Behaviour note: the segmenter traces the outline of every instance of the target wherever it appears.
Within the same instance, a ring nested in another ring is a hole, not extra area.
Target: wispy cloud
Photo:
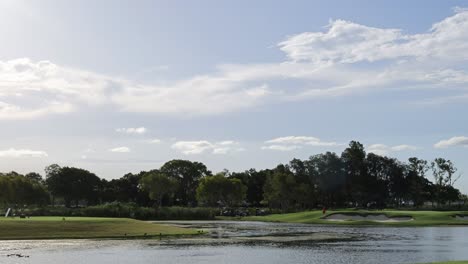
[[[214,143],[204,140],[198,141],[179,141],[174,143],[171,147],[176,150],[181,152],[186,155],[195,154],[211,153],[214,154],[227,154],[232,152],[236,152],[243,151],[245,148],[240,147],[238,142],[232,141],[228,141],[214,142]]]
[[[434,143],[434,147],[439,149],[442,148],[446,148],[456,146],[463,146],[468,147],[468,137],[462,136],[457,136],[449,139],[443,140],[440,141],[435,144]]]
[[[156,139],[152,139],[148,141],[150,144],[159,144],[163,141],[160,139],[154,138]]]
[[[302,148],[302,146],[294,145],[270,145],[268,146],[262,146],[261,149],[268,150],[288,151],[290,151]]]
[[[131,151],[129,147],[121,146],[123,147],[118,147],[110,149],[109,150],[110,152],[123,153],[127,153]]]
[[[148,130],[144,127],[138,127],[136,128],[118,128],[117,127],[116,132],[128,134],[145,134],[147,131]]]
[[[26,149],[21,149],[9,148],[11,149],[4,150],[0,150],[0,158],[17,158],[30,157],[39,158],[48,157],[48,155],[45,151],[41,151]]]
[[[262,146],[262,149],[269,150],[289,151],[299,149],[305,146],[318,146],[322,147],[324,146],[331,147],[335,146],[344,145],[334,142],[327,142],[315,137],[305,136],[288,136],[284,137],[280,137],[265,141],[266,146]]]
[[[418,147],[410,145],[403,144],[403,145],[388,146],[384,144],[372,144],[367,147],[367,151],[378,155],[389,155],[389,154],[394,152],[409,151],[417,150],[419,148]]]

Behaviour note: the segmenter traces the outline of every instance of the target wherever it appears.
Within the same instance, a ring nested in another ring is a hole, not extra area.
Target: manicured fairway
[[[0,220],[0,240],[13,239],[53,239],[76,238],[126,238],[153,237],[177,235],[188,235],[197,234],[198,230],[177,227],[168,225],[156,224],[132,219],[120,218],[103,218],[81,217],[64,217],[50,217],[33,217],[28,219],[12,218],[2,218]]]
[[[383,214],[389,217],[413,217],[412,221],[394,222],[360,221],[353,220],[339,221],[330,221],[323,219],[324,216],[320,210],[295,213],[283,214],[276,214],[265,216],[253,216],[241,218],[243,220],[259,221],[280,222],[302,223],[317,224],[350,225],[379,225],[402,226],[426,226],[461,225],[468,225],[468,220],[459,220],[454,217],[457,215],[468,215],[468,212],[454,211],[445,212],[435,211],[408,211],[386,210],[371,211],[357,210],[350,210],[328,211],[325,216],[336,213],[355,215]]]

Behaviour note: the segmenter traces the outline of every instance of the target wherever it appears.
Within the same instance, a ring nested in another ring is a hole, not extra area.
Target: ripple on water
[[[0,241],[0,263],[4,264],[53,264],[57,263],[78,264],[163,263],[188,263],[192,264],[211,263],[247,263],[286,263],[311,264],[348,263],[352,264],[389,263],[411,263],[461,259],[468,259],[468,239],[468,227],[450,227],[408,228],[375,227],[316,226],[297,224],[198,221],[178,223],[181,225],[195,227],[209,231],[225,232],[227,236],[223,238],[199,237],[187,239],[137,240],[62,240],[32,241]],[[324,234],[329,237],[335,235],[338,239],[331,241],[316,238]],[[29,258],[7,257],[6,254],[18,254],[30,256]],[[351,240],[341,239],[352,236]]]

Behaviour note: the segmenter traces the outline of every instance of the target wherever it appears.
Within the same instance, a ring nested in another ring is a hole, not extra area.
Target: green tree
[[[292,159],[286,167],[289,171],[293,173],[295,180],[297,185],[295,191],[295,201],[296,205],[302,209],[308,208],[312,208],[316,205],[317,201],[317,181],[315,173],[311,173],[310,161],[304,161],[297,159]]]
[[[456,174],[457,169],[451,161],[443,158],[436,158],[431,164],[432,169],[435,182],[435,193],[436,199],[439,205],[445,204],[448,200],[449,204],[454,199],[455,193],[453,186],[455,182],[459,179],[461,175],[455,178],[454,177],[455,172]]]
[[[176,192],[176,200],[182,205],[196,206],[196,190],[198,186],[199,180],[204,177],[212,174],[203,163],[198,162],[194,162],[186,160],[172,160],[167,162],[160,168],[160,172],[168,176],[169,177],[178,181],[178,189]]]
[[[441,158],[436,158],[431,164],[431,166],[436,184],[442,186],[444,185],[453,186],[456,181],[461,177],[459,176],[454,179],[454,177],[453,179],[455,172],[456,174],[457,169],[451,161]]]
[[[25,177],[33,181],[40,183],[44,183],[44,180],[40,174],[35,172],[30,172],[25,175]]]
[[[271,207],[281,208],[282,211],[288,211],[294,207],[296,195],[295,191],[297,190],[297,183],[293,173],[287,169],[284,165],[279,165],[272,174],[268,176],[264,187],[264,195],[265,201]]]
[[[340,157],[331,152],[327,152],[324,154],[312,155],[306,163],[309,172],[316,183],[319,192],[321,204],[325,206],[342,205],[343,203],[344,188],[346,183],[344,165]],[[314,190],[310,190],[311,193]]]
[[[212,206],[224,205],[228,206],[232,206],[239,205],[245,199],[246,195],[247,188],[240,179],[232,178],[227,178],[224,173],[219,173],[213,176],[208,176],[201,179],[199,185],[197,189],[197,197],[198,201],[205,205]]]
[[[79,201],[83,200],[90,204],[94,204],[98,202],[99,194],[98,192],[100,183],[100,179],[95,174],[83,169],[71,167],[55,167],[52,172],[49,171],[47,175],[46,182],[48,188],[54,197],[61,197],[64,199],[66,207],[70,207],[73,201],[78,206]]]
[[[143,171],[137,174],[129,173],[118,179],[114,179],[104,184],[105,197],[105,201],[111,202],[115,201],[129,203],[135,203],[141,206],[149,206],[154,203],[150,200],[148,192],[142,188],[140,188],[140,183],[143,176],[148,172]]]
[[[248,203],[253,206],[261,206],[261,204],[264,199],[264,194],[263,189],[266,181],[267,175],[271,174],[271,170],[264,170],[256,171],[255,169],[251,169],[245,172],[235,173],[235,172],[231,174],[230,178],[235,178],[241,180],[242,183],[247,186],[247,190],[246,199]]]
[[[430,182],[425,178],[426,174],[429,169],[428,161],[419,159],[415,157],[411,157],[408,161],[409,162],[408,167],[407,183],[408,185],[408,194],[409,198],[413,201],[416,207],[421,206],[426,200],[430,199],[431,194],[429,188]]]
[[[45,204],[48,200],[49,196],[43,184],[34,180],[32,180],[22,175],[15,172],[5,173],[7,174],[0,173],[0,203],[3,203],[5,205],[11,204],[26,205],[40,205]]]
[[[366,160],[366,153],[362,144],[356,141],[351,141],[348,148],[345,149],[342,154],[341,157],[344,163],[345,172],[346,178],[346,190],[349,197],[353,204],[357,204],[363,206],[367,205],[369,194],[369,189],[367,183],[368,177],[367,173]]]
[[[150,198],[155,201],[155,208],[158,209],[162,204],[164,196],[168,195],[173,194],[177,187],[178,182],[174,179],[170,178],[166,175],[157,170],[153,170],[144,174],[141,180],[141,188],[148,192]]]

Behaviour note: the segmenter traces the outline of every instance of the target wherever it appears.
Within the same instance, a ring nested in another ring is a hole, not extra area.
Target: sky
[[[366,151],[397,158],[404,161],[413,156],[429,160],[440,157],[452,160],[462,177],[455,186],[468,194],[468,1],[230,1],[124,1],[118,0],[44,1],[0,0],[0,171],[41,172],[49,163],[85,168],[107,179],[118,178],[127,173],[158,168],[166,161],[177,158],[204,162],[211,171],[273,168],[294,158],[306,159],[310,156],[327,151],[341,153],[352,139],[365,145]]]

